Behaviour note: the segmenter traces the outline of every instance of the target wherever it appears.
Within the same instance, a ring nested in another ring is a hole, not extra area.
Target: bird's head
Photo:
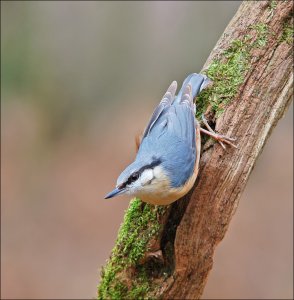
[[[111,198],[118,195],[124,194],[128,194],[133,196],[144,197],[145,194],[150,194],[154,193],[170,183],[167,177],[166,172],[163,171],[162,160],[153,156],[150,160],[144,161],[140,160],[136,160],[131,164],[122,172],[118,178],[116,188],[105,196],[105,199]]]

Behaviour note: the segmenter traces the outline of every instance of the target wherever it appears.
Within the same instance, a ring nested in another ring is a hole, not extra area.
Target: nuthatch
[[[156,108],[144,132],[142,139],[135,161],[128,166],[120,175],[118,178],[116,187],[113,191],[106,195],[105,199],[126,193],[132,196],[139,197],[142,201],[158,205],[167,205],[179,199],[190,191],[195,181],[198,173],[198,168],[200,156],[200,131],[209,135],[217,139],[224,148],[223,142],[235,147],[235,145],[231,143],[234,139],[215,133],[209,126],[203,117],[204,124],[208,127],[208,131],[200,127],[198,122],[195,117],[196,107],[192,100],[211,82],[209,78],[201,74],[193,73],[186,78],[177,96],[175,96],[177,86],[177,82],[173,81],[159,104]]]

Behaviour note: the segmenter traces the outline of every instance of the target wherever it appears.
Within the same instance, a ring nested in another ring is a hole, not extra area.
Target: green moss
[[[252,46],[255,47],[260,48],[265,46],[268,40],[268,28],[267,24],[262,23],[258,23],[250,27],[252,29],[256,31],[258,35],[258,38],[253,42]]]
[[[255,33],[255,38],[248,34],[239,39],[234,40],[231,44],[222,54],[220,58],[217,58],[212,61],[207,70],[204,71],[209,78],[213,80],[213,84],[212,87],[205,90],[200,94],[197,100],[197,108],[196,117],[198,118],[209,108],[215,115],[217,117],[223,112],[226,106],[235,96],[239,87],[244,81],[245,76],[248,69],[251,57],[251,50],[255,48],[261,48],[266,45],[268,36],[268,28],[266,24],[261,24],[261,23],[250,27],[249,30],[253,30]]]
[[[138,273],[136,280],[136,284],[134,284],[130,290],[126,295],[126,298],[131,299],[146,299],[146,295],[150,290],[150,284],[147,276],[144,267],[140,267]]]
[[[282,35],[280,39],[280,42],[285,42],[292,46],[293,42],[293,34],[294,36],[293,27],[293,18],[291,21],[286,23],[284,27]]]
[[[131,201],[129,208],[125,214],[124,221],[119,231],[117,240],[111,256],[106,266],[101,273],[101,282],[98,288],[98,299],[120,299],[124,298],[135,299],[139,299],[150,290],[150,284],[144,267],[140,266],[139,263],[140,259],[143,258],[145,252],[148,251],[148,243],[152,238],[159,231],[160,227],[157,217],[165,211],[164,207],[150,205],[143,203],[140,199],[136,198]],[[128,269],[136,274],[134,281],[133,280],[130,287],[119,275],[120,271]]]
[[[220,59],[214,59],[205,72],[208,77],[213,80],[213,84],[211,88],[204,90],[199,97],[197,101],[197,112],[196,117],[200,117],[210,105],[212,111],[216,114],[216,118],[222,113],[226,105],[232,100],[236,93],[239,86],[243,81],[245,72],[248,68],[249,56],[248,46],[246,44],[246,39],[242,40],[238,39],[233,41],[230,47],[223,53],[223,57]]]
[[[138,260],[142,258],[146,250],[146,246],[150,238],[158,231],[160,226],[157,222],[158,207],[151,205],[143,203],[138,199],[134,199],[131,203],[129,208],[125,216],[124,222],[121,227],[119,232],[117,241],[114,253],[117,259],[121,260],[121,259],[125,260],[125,263],[129,265],[136,264]],[[142,231],[144,233],[142,236]]]
[[[126,294],[128,289],[127,286],[122,283],[118,281],[117,282],[114,287],[111,291],[111,299],[119,299],[119,300],[121,299],[121,295]]]
[[[273,0],[271,0],[269,3],[269,8],[271,11],[272,12],[276,9],[277,5],[277,1]]]

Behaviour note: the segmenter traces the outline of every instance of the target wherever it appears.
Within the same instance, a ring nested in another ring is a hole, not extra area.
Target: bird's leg
[[[207,128],[209,130],[206,130],[200,127],[200,131],[212,137],[217,140],[224,149],[226,149],[225,143],[235,148],[237,148],[237,146],[231,142],[237,140],[234,138],[229,137],[216,133],[209,125],[207,121],[204,116],[203,114],[202,116],[202,120],[204,124]]]

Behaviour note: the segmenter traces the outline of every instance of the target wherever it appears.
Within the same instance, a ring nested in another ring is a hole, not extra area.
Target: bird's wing
[[[167,129],[170,134],[176,136],[190,147],[195,149],[195,125],[194,106],[191,89],[191,85],[189,83],[185,89],[183,93],[179,103],[176,103],[171,106],[166,115],[167,121]]]
[[[177,82],[175,81],[174,80],[167,90],[161,101],[154,111],[148,124],[144,132],[142,139],[143,139],[147,136],[154,125],[163,111],[166,107],[170,106],[175,96],[175,94],[177,87]]]
[[[146,157],[152,159],[152,157],[158,157],[162,162],[163,168],[167,173],[171,182],[171,187],[179,187],[183,186],[193,173],[197,154],[195,134],[195,125],[194,106],[192,101],[191,86],[188,84],[184,90],[180,103],[175,103],[167,107],[157,115],[155,124],[149,134],[143,140],[137,155],[138,161],[146,161]]]

